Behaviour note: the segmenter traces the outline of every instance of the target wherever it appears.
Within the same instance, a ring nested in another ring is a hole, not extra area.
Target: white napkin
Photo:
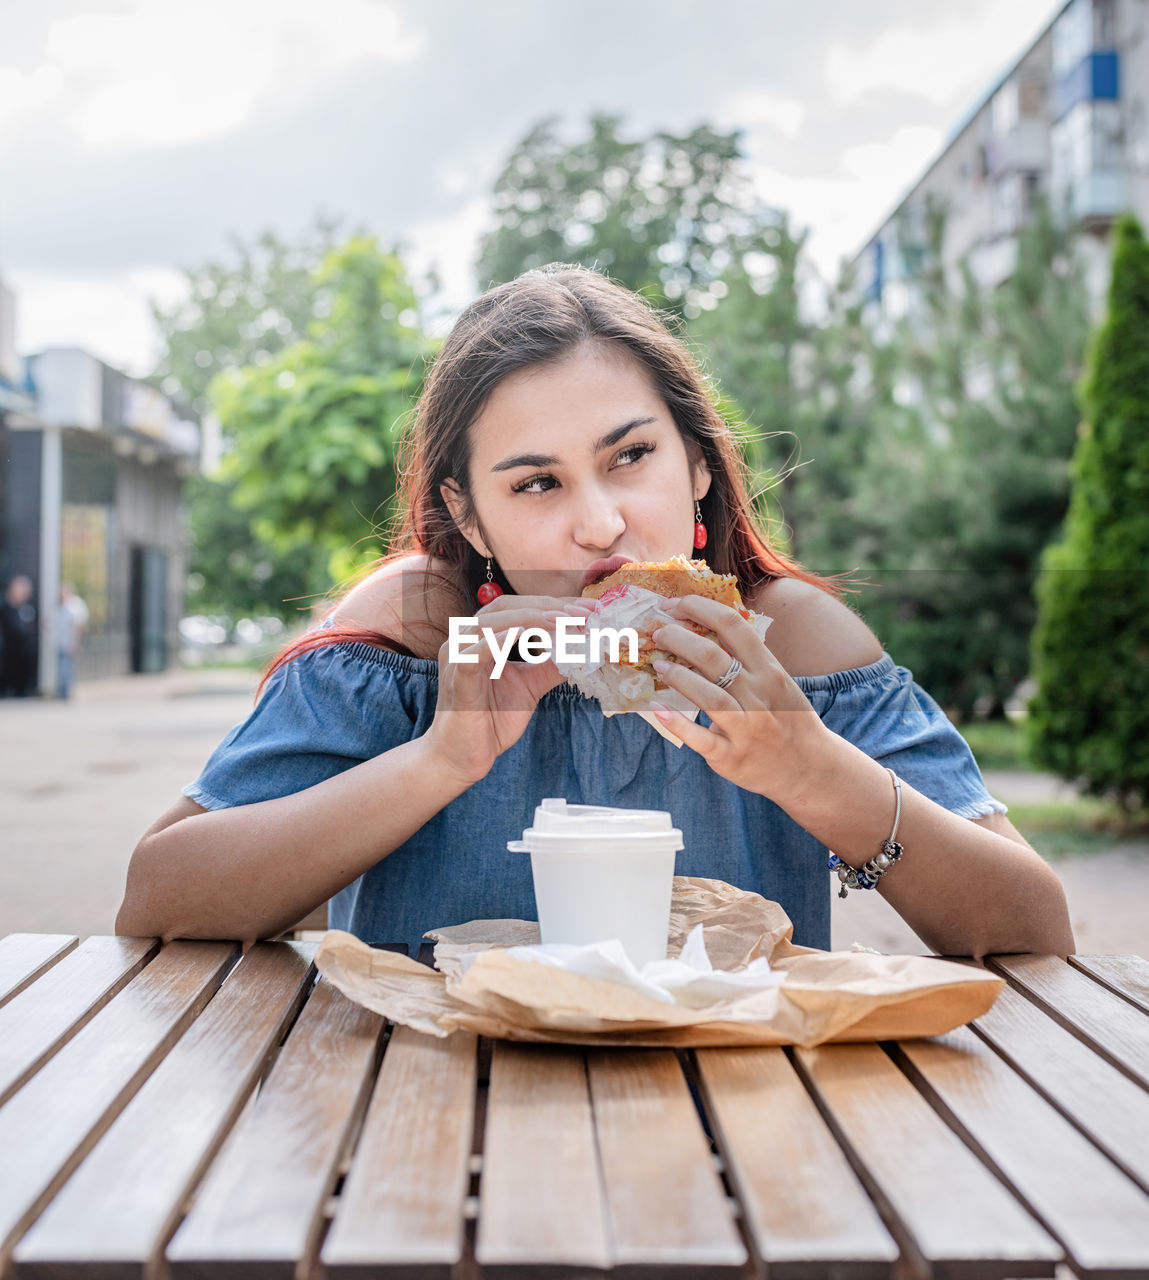
[[[784,981],[784,973],[771,970],[766,957],[757,958],[740,971],[714,970],[707,953],[703,933],[703,927],[700,923],[692,929],[678,958],[648,962],[640,971],[630,959],[620,941],[616,939],[587,945],[555,944],[509,947],[505,953],[516,958],[549,965],[570,972],[631,987],[660,1002],[695,1008],[703,1008],[737,996],[779,985]],[[463,957],[464,967],[468,968],[480,952]]]

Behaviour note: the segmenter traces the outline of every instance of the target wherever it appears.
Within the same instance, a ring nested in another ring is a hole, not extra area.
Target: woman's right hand
[[[438,761],[467,787],[486,775],[497,757],[521,737],[541,697],[564,680],[551,659],[537,664],[508,660],[497,679],[494,675],[495,658],[483,635],[483,628],[491,628],[499,647],[505,646],[507,634],[514,628],[540,627],[554,639],[557,613],[578,617],[593,613],[593,602],[573,598],[505,595],[480,608],[475,616],[478,628],[472,648],[479,661],[461,664],[449,660],[449,641],[440,646],[438,700],[433,721],[425,736]]]

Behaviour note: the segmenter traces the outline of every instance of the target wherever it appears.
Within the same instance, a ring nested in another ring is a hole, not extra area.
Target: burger
[[[656,613],[645,621],[622,621],[627,604],[641,604],[645,591],[671,600],[694,594],[715,600],[734,609],[748,622],[755,617],[743,604],[735,576],[718,574],[709,569],[705,561],[679,555],[660,562],[628,562],[582,589],[582,597],[595,599],[600,603],[595,618],[599,625],[634,626],[639,638],[637,669],[650,672],[655,692],[669,687],[653,672],[652,665],[656,659],[679,661],[676,655],[656,647],[651,634],[671,619]],[[704,626],[687,619],[672,619],[697,634],[713,637],[715,633]]]
[[[715,600],[737,611],[762,639],[771,619],[747,610],[742,601],[735,576],[714,573],[703,561],[677,556],[663,562],[604,563],[602,578],[585,581],[581,596],[597,601],[588,628],[633,629],[638,638],[637,661],[632,663],[624,648],[619,651],[617,663],[599,654],[587,661],[576,663],[556,662],[557,669],[588,698],[597,698],[604,716],[633,712],[645,719],[657,732],[679,747],[682,742],[649,709],[654,696],[693,720],[699,710],[687,697],[661,681],[651,665],[658,658],[681,663],[678,656],[655,646],[652,634],[671,621],[702,635],[714,636],[706,627],[687,619],[676,618],[667,612],[666,601],[696,594]]]
[[[652,591],[667,598],[679,598],[693,594],[707,597],[737,609],[748,619],[750,614],[743,606],[735,575],[715,574],[704,561],[678,555],[662,562],[628,562],[582,590],[582,596],[601,600],[620,589],[630,586]]]

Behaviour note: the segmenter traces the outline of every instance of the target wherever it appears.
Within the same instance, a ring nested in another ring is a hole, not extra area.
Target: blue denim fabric
[[[780,902],[792,921],[794,943],[826,950],[830,945],[830,905],[838,881],[827,872],[827,849],[772,802],[721,779],[690,747],[675,748],[637,715],[603,716],[598,704],[564,683],[543,696],[519,742],[498,757],[488,775],[448,805],[408,840],[331,899],[329,923],[370,942],[401,941],[415,949],[426,930],[479,918],[536,918],[529,858],[505,849],[530,823],[541,798],[560,795],[571,802],[669,810],[684,835],[676,873],[717,878]],[[249,718],[230,732],[184,794],[209,810],[295,794],[426,732],[435,714],[438,664],[348,642],[303,654],[276,672]],[[899,774],[911,786],[962,817],[980,817],[1007,807],[989,795],[968,746],[932,698],[886,653],[872,665],[796,681],[827,726]]]

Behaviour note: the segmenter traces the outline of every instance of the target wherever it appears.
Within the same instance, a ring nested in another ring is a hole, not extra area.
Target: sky
[[[170,304],[182,296],[182,268],[229,257],[232,236],[251,241],[265,229],[296,237],[322,212],[402,245],[416,273],[435,266],[444,282],[437,313],[461,309],[477,290],[473,270],[478,238],[490,221],[489,192],[510,150],[539,118],[555,114],[573,139],[595,111],[621,115],[630,136],[711,124],[741,128],[759,192],[810,232],[810,259],[826,278],[860,248],[962,122],[1062,6],[1057,0],[677,0],[145,0],[7,0],[0,8],[0,276],[17,295],[17,348],[25,355],[52,345],[79,345],[135,375],[151,371],[158,349],[147,300]]]

